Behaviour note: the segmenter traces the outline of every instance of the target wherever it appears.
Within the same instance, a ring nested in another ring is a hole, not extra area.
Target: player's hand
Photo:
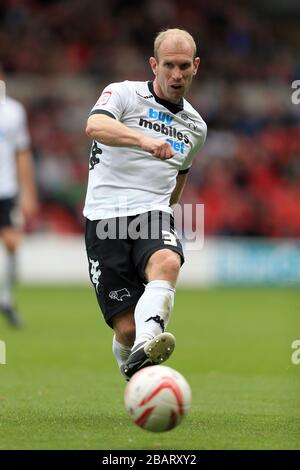
[[[154,157],[164,160],[166,160],[172,158],[175,154],[175,153],[172,147],[169,142],[166,141],[161,139],[154,139],[144,138],[141,143],[141,148],[147,152],[151,153]]]

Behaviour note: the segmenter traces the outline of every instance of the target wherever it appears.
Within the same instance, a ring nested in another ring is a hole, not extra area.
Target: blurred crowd
[[[103,1],[85,0],[2,0],[0,6],[0,59],[8,75],[8,92],[23,101],[28,111],[41,203],[41,214],[35,229],[65,232],[82,232],[84,223],[81,212],[84,199],[88,166],[89,142],[84,132],[86,117],[104,86],[112,81],[153,79],[147,59],[152,53],[153,37],[161,28],[179,26],[185,28],[195,37],[201,59],[199,74],[193,85],[189,98],[208,125],[208,137],[205,147],[194,163],[182,201],[205,203],[205,229],[208,236],[227,236],[300,237],[300,104],[292,104],[292,82],[300,78],[300,41],[299,16],[287,11],[284,17],[271,14],[261,7],[261,2],[202,0]]]

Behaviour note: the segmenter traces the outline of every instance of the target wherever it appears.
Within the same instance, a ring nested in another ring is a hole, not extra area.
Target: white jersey
[[[5,102],[0,104],[0,199],[9,198],[16,196],[18,192],[17,167],[16,160],[16,152],[28,149],[30,145],[30,141],[29,134],[27,129],[26,116],[24,108],[22,104],[6,96]]]
[[[140,82],[126,81],[119,83],[114,83],[106,87],[90,114],[105,114],[118,120],[129,128],[145,134],[151,138],[164,139],[170,143],[176,153],[171,159],[162,160],[137,147],[128,147],[108,146],[94,140],[91,150],[89,178],[85,205],[83,214],[90,220],[95,220],[107,218],[134,215],[153,210],[172,211],[169,205],[170,197],[175,187],[178,173],[186,173],[191,166],[193,158],[204,144],[206,136],[207,128],[205,123],[197,111],[183,98],[179,104],[173,104],[161,99],[155,95],[152,82]]]

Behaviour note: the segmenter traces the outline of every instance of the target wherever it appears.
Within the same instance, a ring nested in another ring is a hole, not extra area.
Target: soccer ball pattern
[[[128,415],[135,424],[148,431],[157,432],[167,431],[172,429],[179,425],[183,418],[188,412],[190,408],[192,396],[190,386],[184,377],[178,372],[172,368],[160,365],[156,365],[142,369],[133,376],[126,387],[124,397],[125,405]]]

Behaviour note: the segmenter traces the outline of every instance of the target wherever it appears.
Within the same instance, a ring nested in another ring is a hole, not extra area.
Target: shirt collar
[[[148,86],[149,90],[153,95],[156,101],[157,102],[169,110],[171,113],[176,114],[184,109],[183,102],[183,98],[181,98],[179,102],[175,104],[161,98],[157,96],[157,95],[154,90],[153,81],[148,81]]]

